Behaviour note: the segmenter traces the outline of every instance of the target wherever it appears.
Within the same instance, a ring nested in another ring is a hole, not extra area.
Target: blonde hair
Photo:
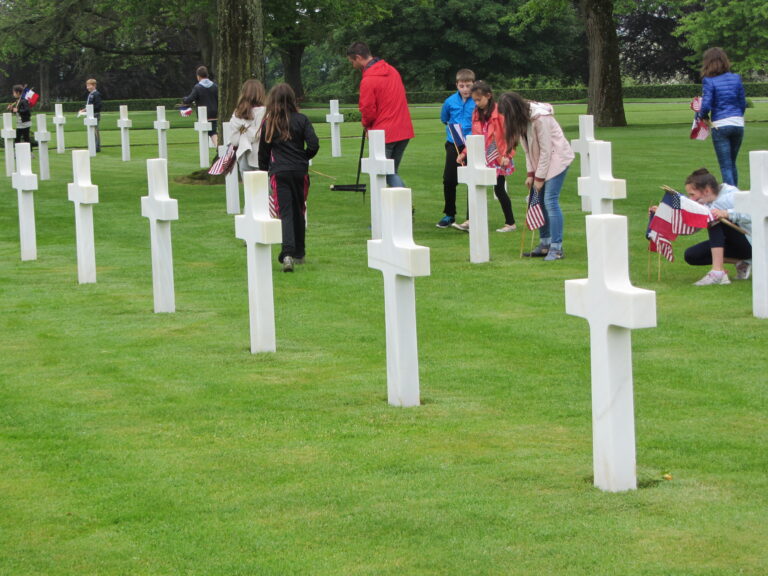
[[[97,80],[92,78],[87,80],[86,81],[86,85],[90,85],[97,86]]]
[[[473,71],[469,69],[460,69],[456,74],[456,83],[463,82],[475,82],[475,75]]]

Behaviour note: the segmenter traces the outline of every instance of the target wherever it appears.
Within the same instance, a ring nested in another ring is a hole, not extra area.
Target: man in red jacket
[[[394,160],[395,173],[386,177],[388,187],[405,187],[398,173],[399,165],[409,141],[414,135],[413,127],[408,107],[405,90],[401,77],[397,70],[382,59],[372,56],[369,48],[364,42],[354,42],[347,50],[347,57],[355,69],[362,71],[362,80],[360,85],[359,108],[362,118],[362,123],[366,130],[385,130],[385,157]]]

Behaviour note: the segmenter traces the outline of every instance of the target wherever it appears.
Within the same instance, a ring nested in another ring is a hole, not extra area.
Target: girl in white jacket
[[[237,163],[241,174],[246,171],[258,170],[258,151],[261,131],[265,113],[265,88],[259,80],[249,79],[243,84],[238,103],[229,123],[230,141],[236,148]]]

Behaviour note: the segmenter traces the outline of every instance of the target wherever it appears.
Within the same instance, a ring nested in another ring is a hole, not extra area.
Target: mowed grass
[[[551,263],[519,258],[522,232],[491,235],[491,263],[470,265],[467,234],[434,228],[442,210],[443,131],[437,106],[413,108],[417,137],[410,143],[400,172],[414,193],[414,241],[430,248],[432,275],[416,280],[422,406],[403,410],[387,405],[382,277],[367,267],[370,204],[361,194],[329,191],[329,184],[355,182],[360,124],[343,124],[343,158],[332,158],[324,110],[311,111],[322,147],[312,166],[307,263],[291,275],[274,270],[277,353],[250,355],[245,250],[225,209],[224,186],[189,186],[172,181],[199,168],[194,119],[169,118],[170,194],[179,201],[180,219],[172,224],[177,313],[154,315],[148,223],[141,215],[139,198],[147,194],[145,160],[158,155],[152,113],[133,113],[132,161],[122,162],[115,114],[102,115],[103,152],[91,164],[101,201],[94,208],[98,282],[78,286],[72,202],[66,200],[72,156],[51,151],[51,177],[35,194],[38,260],[20,262],[16,193],[3,177],[0,207],[0,575],[492,574],[617,575],[762,575],[768,562],[767,322],[752,317],[751,281],[700,289],[691,284],[706,272],[683,263],[682,250],[703,235],[676,240],[677,262],[661,264],[661,281],[644,239],[647,206],[659,200],[661,183],[681,189],[684,176],[702,165],[718,171],[711,143],[688,140],[691,114],[684,103],[628,104],[629,128],[596,130],[596,136],[613,142],[613,174],[627,181],[628,198],[614,203],[615,213],[628,215],[630,271],[633,284],[656,291],[658,327],[632,332],[639,490],[616,495],[592,487],[589,331],[585,320],[565,315],[563,281],[587,276],[585,222],[576,191],[578,159],[570,171],[562,197],[566,221],[564,260]],[[749,189],[748,150],[768,148],[768,103],[749,109],[745,144],[739,160],[742,188]],[[518,224],[524,218],[523,153],[509,182]],[[575,138],[584,105],[561,105],[556,112],[569,138]],[[67,146],[86,147],[82,120],[67,120]],[[502,225],[501,209],[489,199],[489,223]]]

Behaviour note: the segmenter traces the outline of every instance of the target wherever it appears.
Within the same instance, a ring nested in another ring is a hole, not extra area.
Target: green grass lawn
[[[522,232],[491,235],[491,263],[470,265],[467,234],[435,228],[442,209],[443,132],[438,107],[414,108],[415,133],[400,170],[414,194],[414,241],[431,249],[431,276],[416,280],[422,407],[399,409],[387,405],[382,274],[367,267],[370,205],[360,194],[328,191],[331,183],[354,183],[360,131],[359,123],[343,124],[343,158],[330,158],[329,125],[316,123],[321,143],[310,195],[307,263],[288,275],[274,265],[277,353],[250,355],[245,250],[225,209],[224,187],[169,184],[181,218],[172,224],[177,313],[154,315],[148,221],[141,217],[140,197],[147,194],[145,160],[158,154],[151,113],[133,113],[132,161],[122,162],[116,113],[102,115],[103,152],[91,163],[101,202],[94,207],[98,283],[77,285],[73,205],[66,199],[72,156],[51,151],[51,178],[35,193],[38,261],[20,262],[16,193],[3,178],[0,208],[0,575],[202,575],[307,574],[330,575],[763,575],[768,565],[767,322],[752,317],[751,281],[701,288],[691,285],[707,271],[686,266],[681,253],[702,234],[675,241],[676,263],[661,263],[661,281],[644,237],[647,207],[661,198],[661,183],[681,189],[684,176],[703,165],[718,173],[711,142],[689,141],[691,114],[685,103],[628,104],[629,128],[596,128],[596,136],[613,142],[613,174],[627,180],[628,199],[614,202],[614,211],[628,216],[632,284],[656,291],[658,327],[632,333],[639,490],[620,494],[603,493],[592,486],[589,332],[586,321],[564,314],[564,280],[586,276],[585,220],[576,191],[577,160],[563,190],[566,259],[550,263],[519,258]],[[198,154],[194,120],[169,115],[170,180],[197,170]],[[748,150],[768,149],[768,102],[749,109],[745,143],[739,161],[742,188],[749,189]],[[556,112],[569,138],[575,138],[584,105],[561,105]],[[523,168],[508,180],[518,224],[524,219]],[[67,146],[86,147],[83,120],[67,119]],[[492,229],[503,223],[501,210],[491,198],[488,217]]]

